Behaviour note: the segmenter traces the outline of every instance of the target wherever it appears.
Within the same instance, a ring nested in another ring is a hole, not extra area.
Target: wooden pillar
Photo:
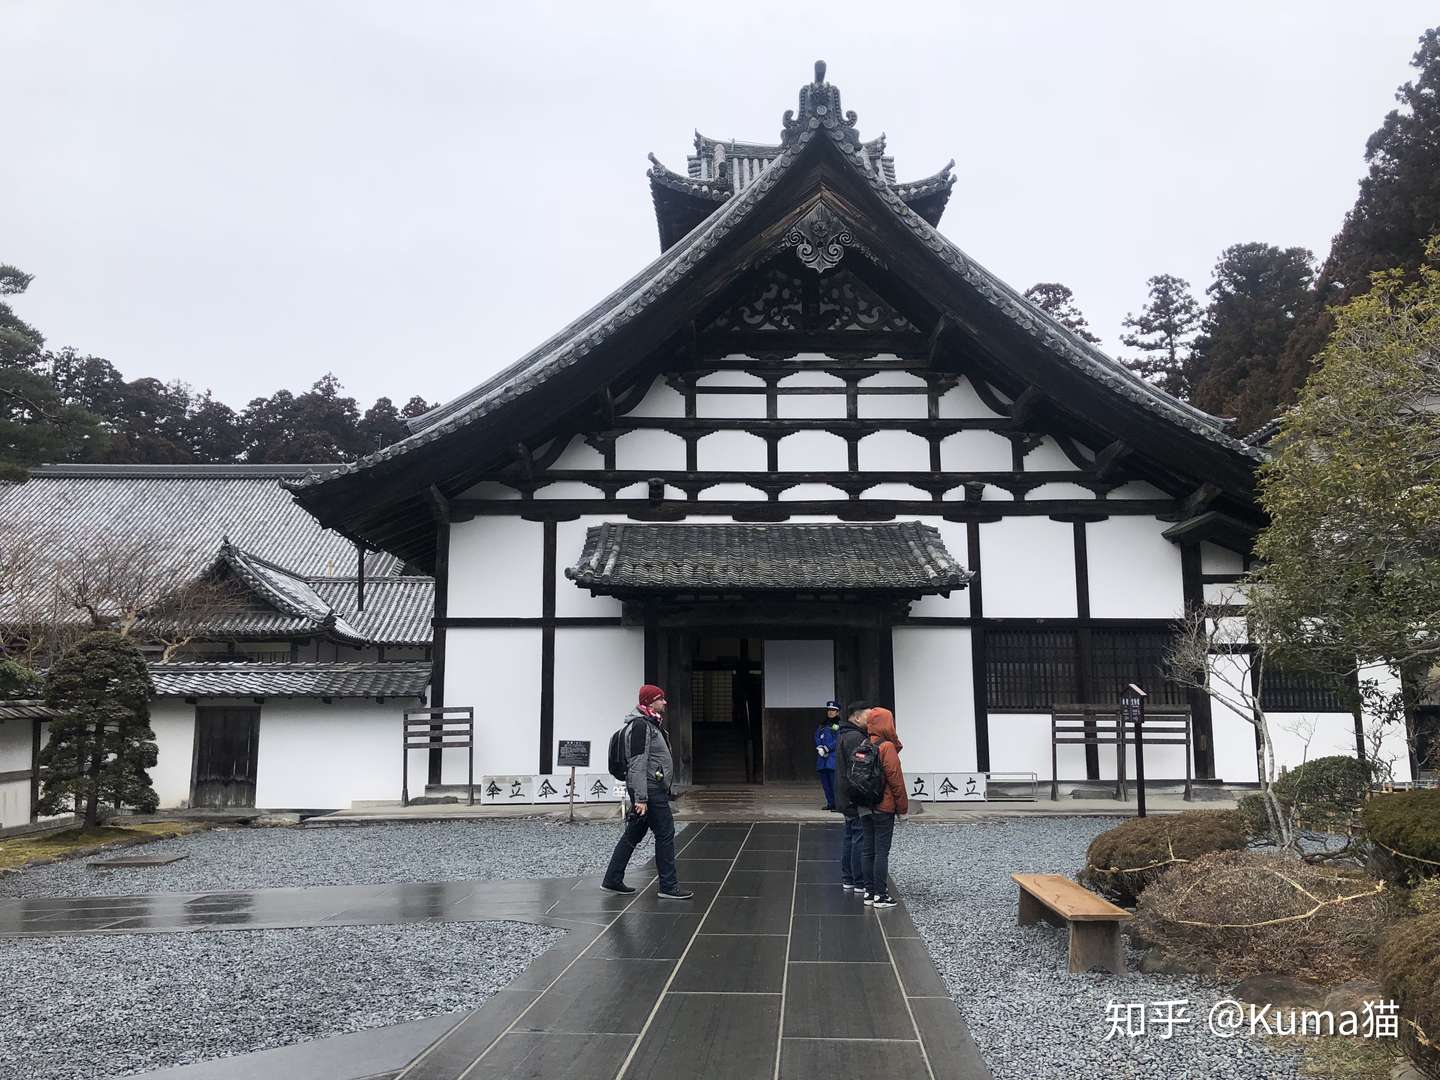
[[[553,519],[542,522],[543,531],[541,677],[539,715],[539,773],[546,774],[553,771],[554,737],[556,598],[557,524]]]
[[[1195,776],[1201,779],[1215,779],[1212,713],[1210,696],[1199,688],[1186,688],[1186,695],[1192,718]],[[1201,554],[1199,544],[1186,544],[1181,547],[1182,586],[1185,609],[1189,613],[1204,607]]]
[[[1072,522],[1078,623],[1076,632],[1078,691],[1082,702],[1096,701],[1101,688],[1092,685],[1093,661],[1089,581],[1088,574],[1088,546],[1085,520]],[[1099,780],[1099,746],[1088,744],[1084,748],[1087,780]],[[1087,737],[1094,737],[1096,731],[1094,722],[1087,720],[1085,727]]]
[[[31,765],[29,809],[29,819],[32,823],[38,820],[38,805],[40,797],[40,764],[39,759],[42,746],[42,728],[44,721],[40,719],[34,719],[32,733]]]
[[[433,486],[429,492],[436,529],[436,541],[432,635],[430,706],[439,708],[445,705],[446,625],[448,614],[448,596],[450,521],[448,500]],[[442,781],[442,750],[436,746],[428,752],[427,783],[439,785]],[[438,729],[432,727],[432,734],[438,734]]]
[[[690,784],[693,774],[693,721],[692,678],[695,633],[674,627],[665,630],[660,638],[660,662],[663,675],[660,685],[667,695],[667,725],[670,735],[672,755],[675,763],[675,783]]]
[[[973,698],[977,771],[986,772],[990,769],[988,718],[988,680],[983,597],[983,580],[980,539],[980,521],[971,521],[966,525],[967,541],[967,568],[975,575],[967,586],[970,602]]]

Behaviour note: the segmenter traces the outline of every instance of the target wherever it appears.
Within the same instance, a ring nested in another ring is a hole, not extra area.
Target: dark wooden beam
[[[1116,440],[1107,445],[1096,455],[1095,464],[1095,473],[1098,478],[1103,480],[1112,475],[1122,460],[1130,454],[1130,448],[1123,440]]]
[[[1044,401],[1044,396],[1036,386],[1028,384],[1018,397],[1012,402],[1009,413],[1010,425],[1015,428],[1024,427],[1033,417],[1037,409]]]

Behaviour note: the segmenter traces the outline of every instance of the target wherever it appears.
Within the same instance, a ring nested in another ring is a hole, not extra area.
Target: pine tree
[[[1053,282],[1043,282],[1032,285],[1024,294],[1025,299],[1045,311],[1083,340],[1097,345],[1100,339],[1089,330],[1087,321],[1074,302],[1073,292],[1065,285]]]
[[[1283,249],[1263,243],[1243,243],[1226,248],[1216,265],[1214,281],[1206,289],[1209,299],[1188,368],[1193,403],[1209,412],[1235,417],[1241,432],[1256,430],[1292,401],[1294,390],[1280,375],[1280,360],[1299,313],[1307,306],[1313,274],[1313,255],[1306,249],[1295,247]]]
[[[124,806],[151,813],[159,803],[148,773],[159,757],[149,720],[148,701],[154,690],[143,656],[132,642],[112,631],[97,631],[86,636],[59,658],[46,677],[46,702],[61,715],[50,723],[50,739],[40,753],[40,766],[45,770],[39,809],[42,814],[83,813],[86,827],[98,825],[101,800],[117,809]]]
[[[1188,399],[1190,390],[1187,374],[1192,343],[1199,328],[1201,313],[1186,281],[1170,274],[1152,276],[1147,282],[1149,291],[1147,304],[1139,315],[1128,314],[1121,324],[1134,332],[1121,335],[1123,345],[1140,350],[1143,355],[1125,361],[1128,367],[1143,378],[1176,397]]]
[[[1424,31],[1411,62],[1418,75],[1395,92],[1400,107],[1390,112],[1366,143],[1364,159],[1369,168],[1359,184],[1359,192],[1321,268],[1312,301],[1299,320],[1281,363],[1281,379],[1292,396],[1309,376],[1313,359],[1324,346],[1335,324],[1331,309],[1367,292],[1373,272],[1397,270],[1408,280],[1415,279],[1423,262],[1426,242],[1440,230],[1440,27]]]

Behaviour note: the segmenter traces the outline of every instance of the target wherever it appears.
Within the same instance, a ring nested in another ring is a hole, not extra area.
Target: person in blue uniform
[[[836,811],[834,781],[836,764],[835,755],[840,725],[840,705],[835,700],[826,702],[826,718],[816,729],[814,739],[817,758],[816,771],[825,795],[825,811]]]

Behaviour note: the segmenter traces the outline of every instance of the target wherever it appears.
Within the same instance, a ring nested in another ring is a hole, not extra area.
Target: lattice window
[[[989,631],[986,638],[986,673],[989,707],[997,709],[1029,709],[1047,712],[1054,703],[1078,701],[1080,692],[1078,673],[1076,633],[1071,629],[1003,629]]]
[[[1091,654],[1089,700],[1098,703],[1118,703],[1119,691],[1127,683],[1135,682],[1146,691],[1152,704],[1183,705],[1188,702],[1184,688],[1168,678],[1166,657],[1174,639],[1170,632],[1156,628],[1097,628],[1091,631]]]
[[[1287,671],[1273,664],[1267,664],[1263,670],[1261,685],[1261,705],[1266,711],[1281,712],[1350,712],[1351,708],[1345,699],[1343,684],[1333,676],[1295,670]]]
[[[694,722],[709,723],[729,723],[733,721],[733,690],[734,672],[727,670],[697,670],[692,672],[692,718]]]

